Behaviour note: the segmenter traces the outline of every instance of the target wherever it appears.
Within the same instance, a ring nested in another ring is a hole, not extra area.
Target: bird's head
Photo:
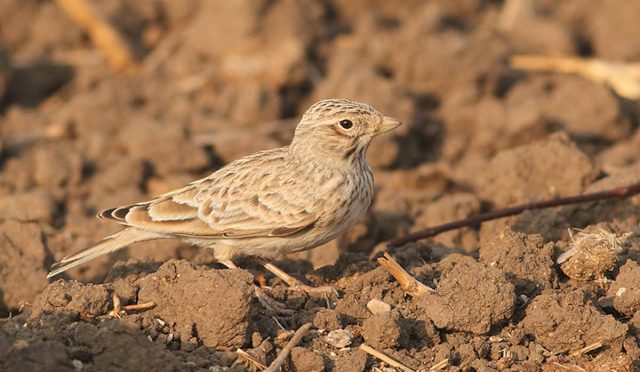
[[[324,157],[329,160],[342,159],[348,160],[363,159],[370,140],[375,136],[394,129],[402,123],[396,119],[382,114],[369,105],[344,99],[326,99],[313,104],[304,114],[296,129],[290,148],[293,153],[304,158],[309,156]]]

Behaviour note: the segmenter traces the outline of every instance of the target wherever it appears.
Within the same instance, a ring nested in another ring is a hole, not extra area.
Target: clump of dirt
[[[333,331],[342,328],[342,323],[340,319],[340,313],[333,309],[321,308],[316,311],[313,319],[313,323],[316,328],[325,330],[329,331]]]
[[[15,220],[9,220],[4,223],[0,222],[0,255],[2,259],[0,266],[0,274],[3,284],[0,288],[0,312],[6,312],[10,309],[16,309],[22,307],[24,303],[30,301],[47,286],[46,273],[45,267],[51,260],[44,241],[45,237],[41,227],[35,223],[20,222]]]
[[[72,370],[79,365],[100,369],[109,364],[109,358],[114,358],[113,368],[156,368],[160,370],[174,370],[178,365],[196,364],[210,366],[228,363],[221,360],[215,348],[227,349],[246,345],[248,338],[252,307],[251,275],[243,270],[215,270],[196,266],[183,260],[171,260],[154,271],[140,275],[118,276],[123,268],[116,268],[110,275],[114,281],[103,284],[84,284],[74,281],[59,280],[46,287],[33,304],[29,318],[14,318],[2,323],[3,329],[0,333],[0,352],[7,366],[20,365],[17,358],[41,351],[42,355],[34,358],[34,365],[51,362],[51,366],[60,365],[61,370]],[[150,365],[139,366],[123,353],[136,349],[135,344],[145,344],[142,348],[152,355],[169,347],[176,355],[164,355]],[[140,314],[124,314],[121,322],[113,311],[115,307],[114,298],[118,298],[123,306],[131,302],[156,304],[152,309]],[[15,324],[24,324],[30,331],[18,333],[10,329]]]
[[[10,195],[0,196],[0,218],[4,220],[13,220],[45,223],[49,224],[53,222],[56,208],[56,202],[55,197],[45,190],[36,190]]]
[[[244,345],[248,336],[252,294],[252,276],[244,270],[211,270],[197,267],[185,261],[171,260],[164,264],[154,273],[141,279],[139,283],[138,301],[143,303],[152,302],[158,305],[145,314],[145,319],[149,322],[159,319],[171,325],[183,340],[196,343],[200,342],[207,347],[240,347]]]
[[[313,372],[321,372],[325,371],[325,367],[324,362],[322,357],[312,351],[302,347],[294,347],[291,352],[291,371],[300,372],[306,371]]]
[[[166,352],[165,346],[159,343],[150,342],[137,328],[123,323],[115,319],[100,323],[70,321],[69,318],[57,314],[42,316],[32,322],[25,323],[23,318],[16,318],[0,323],[0,369],[5,370],[20,370],[35,371],[43,368],[60,371],[76,371],[80,369],[107,370],[144,370],[171,371],[181,367],[185,367],[187,363],[181,363],[178,357]],[[25,332],[24,327],[28,327],[29,331]]]
[[[480,201],[475,195],[468,193],[453,194],[448,197],[436,200],[424,206],[415,220],[414,229],[418,229],[436,225],[463,218],[480,212]],[[477,231],[470,229],[461,229],[459,230],[442,234],[434,238],[434,241],[441,243],[447,246],[461,247],[468,252],[472,252],[477,249],[478,243]]]
[[[613,299],[612,300],[614,308],[619,312],[628,316],[633,316],[640,308],[640,267],[637,262],[628,259],[627,262],[622,266],[615,280],[609,288],[606,295]]]
[[[517,293],[530,297],[546,289],[558,287],[558,278],[553,266],[554,247],[553,243],[544,243],[540,235],[531,235],[514,231],[508,227],[496,235],[482,236],[480,244],[480,261],[490,266],[496,267],[504,271],[515,286]]]
[[[367,355],[362,351],[354,351],[354,352],[342,354],[335,359],[334,366],[334,370],[339,371],[351,372],[355,372],[364,371],[367,363]]]
[[[125,147],[129,158],[139,159],[153,164],[154,173],[161,176],[198,170],[208,166],[208,158],[206,152],[201,147],[194,147],[184,132],[179,126],[163,126],[155,122],[142,118],[135,121],[135,125],[131,125],[120,132],[120,141]],[[157,159],[164,159],[162,162]]]
[[[31,316],[32,319],[36,319],[43,314],[54,313],[60,313],[82,318],[89,319],[94,318],[100,315],[106,315],[109,309],[114,307],[111,300],[111,289],[109,285],[103,284],[84,284],[74,281],[69,282],[60,280],[49,285],[38,297],[34,303]]]
[[[396,303],[397,300],[403,297],[402,291],[399,291],[397,287],[391,280],[391,277],[382,266],[361,274],[357,274],[351,277],[347,277],[340,280],[346,293],[342,300],[336,306],[336,311],[340,312],[343,319],[348,323],[353,323],[359,320],[367,318],[371,315],[366,305],[372,298],[377,298],[389,303]]]
[[[419,306],[438,328],[480,334],[488,333],[494,327],[504,322],[512,316],[515,307],[516,299],[515,287],[499,269],[481,263],[470,257],[451,255],[441,261],[440,266],[442,271],[435,293],[428,293],[418,299]]]
[[[483,199],[491,201],[495,206],[500,207],[522,203],[535,199],[544,199],[558,196],[579,194],[594,177],[593,165],[588,156],[572,143],[566,135],[551,136],[548,140],[500,152],[490,162],[486,170],[478,181],[478,191]]]
[[[556,292],[548,294],[544,293],[538,296],[527,306],[526,315],[521,323],[526,332],[544,347],[554,352],[561,352],[574,351],[597,342],[603,342],[615,350],[619,350],[622,342],[628,330],[628,326],[616,320],[613,316],[604,314],[592,304],[594,300],[591,294],[581,289],[563,293]]]
[[[387,313],[387,314],[372,315],[363,322],[363,338],[366,343],[374,347],[382,349],[392,349],[398,347],[400,343],[401,333],[400,319],[397,313]]]

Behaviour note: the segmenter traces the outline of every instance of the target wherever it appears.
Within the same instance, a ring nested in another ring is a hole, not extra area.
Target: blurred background
[[[580,192],[592,181],[610,174],[638,174],[640,153],[639,110],[635,93],[640,75],[632,64],[640,60],[640,1],[462,0],[434,1],[272,0],[202,1],[172,0],[116,0],[84,1],[4,0],[0,2],[0,248],[0,310],[19,308],[20,301],[35,297],[47,284],[45,277],[49,264],[108,235],[119,227],[94,219],[100,209],[147,199],[198,178],[245,154],[288,144],[300,114],[314,101],[338,96],[364,102],[405,122],[401,129],[376,139],[369,151],[378,193],[369,217],[336,242],[294,258],[308,259],[307,268],[333,263],[341,252],[367,257],[380,248],[382,242],[407,231],[463,217],[482,210],[528,200]],[[201,263],[211,259],[209,253],[174,242],[151,242],[71,271],[69,276],[84,280],[100,280],[114,261],[130,258],[162,262],[172,257],[188,257]],[[478,230],[460,230],[437,238],[445,247],[474,254],[477,249]],[[538,155],[546,168],[537,176],[517,185],[497,176],[507,174],[521,177]],[[550,138],[559,145],[531,147],[527,153],[499,153]],[[588,69],[592,57],[604,61],[599,70]],[[539,59],[513,60],[520,55]],[[559,61],[555,57],[581,58]]]

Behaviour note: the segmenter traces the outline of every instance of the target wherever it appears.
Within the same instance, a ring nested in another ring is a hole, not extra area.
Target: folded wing
[[[292,183],[273,173],[258,169],[251,173],[236,168],[234,173],[222,171],[202,180],[197,181],[186,187],[163,195],[150,201],[106,210],[97,215],[101,218],[111,220],[129,226],[153,232],[183,237],[204,238],[228,238],[279,237],[291,235],[312,227],[316,221],[316,215],[307,209],[304,198],[287,195],[283,190],[296,190],[296,187],[282,187],[284,183]]]

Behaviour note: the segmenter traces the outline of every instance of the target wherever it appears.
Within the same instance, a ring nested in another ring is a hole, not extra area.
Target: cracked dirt
[[[507,1],[385,1],[148,1],[116,0],[93,2],[130,44],[142,66],[135,75],[114,73],[78,26],[53,1],[7,0],[0,4],[0,321],[0,369],[27,371],[240,371],[258,368],[237,352],[238,347],[268,366],[301,324],[312,322],[313,328],[293,350],[284,368],[290,371],[371,371],[389,367],[359,349],[364,342],[414,370],[426,370],[438,363],[450,371],[533,370],[632,370],[640,368],[639,197],[531,212],[388,250],[402,267],[436,291],[420,298],[409,297],[375,260],[384,253],[385,241],[408,232],[492,209],[540,199],[591,192],[640,180],[640,106],[603,85],[573,75],[522,72],[508,67],[509,57],[518,54],[585,56],[625,62],[640,62],[640,3],[623,1],[519,1],[527,6],[507,15]],[[169,240],[140,243],[72,270],[49,283],[47,269],[57,259],[85,247],[120,228],[94,219],[100,209],[148,199],[198,178],[243,155],[289,143],[299,115],[313,102],[330,96],[360,100],[406,122],[399,130],[376,139],[368,153],[376,182],[376,198],[366,218],[333,243],[282,259],[278,265],[312,285],[334,285],[340,297],[309,296],[288,291],[283,283],[249,260],[237,262],[241,269],[231,271],[214,262],[210,252]],[[626,238],[608,271],[569,276],[555,260],[574,244],[569,229],[605,229]],[[274,313],[255,297],[254,285],[263,285],[267,294],[292,312]],[[115,295],[123,306],[154,302],[155,308],[112,316]]]

